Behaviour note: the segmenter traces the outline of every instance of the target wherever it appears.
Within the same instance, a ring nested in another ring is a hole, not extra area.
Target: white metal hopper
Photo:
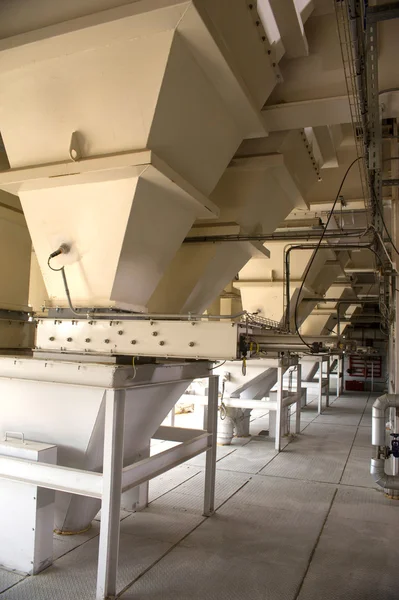
[[[288,246],[286,242],[274,242],[270,244],[271,254],[270,260],[265,264],[258,260],[251,260],[243,269],[240,274],[240,280],[232,283],[240,290],[244,309],[250,312],[255,312],[279,322],[284,319],[286,306],[286,287],[284,281],[284,249]],[[325,249],[318,252],[307,275],[298,304],[297,315],[297,322],[300,326],[314,309],[316,302],[300,302],[305,297],[323,297],[342,271],[342,267],[336,260],[336,255],[334,251]],[[304,274],[314,251],[310,249],[293,252],[290,261],[290,322],[292,330],[295,331],[295,309]]]
[[[19,195],[52,305],[66,307],[67,301],[60,276],[47,268],[48,254],[63,242],[72,246],[69,254],[54,260],[54,267],[66,264],[71,293],[76,305],[144,310],[192,224],[199,218],[216,218],[219,209],[208,198],[244,137],[265,134],[259,111],[276,82],[276,75],[247,5],[238,2],[233,11],[225,11],[221,3],[204,0],[185,2],[162,0],[141,0],[117,6],[115,1],[58,3],[49,13],[47,2],[18,0],[18,24],[10,4],[0,7],[0,101],[2,108],[2,134],[12,170],[0,175],[0,187]]]
[[[257,158],[276,162],[280,160],[285,170],[281,167],[278,180],[284,192],[290,191],[291,198],[291,210],[296,206],[306,207],[307,192],[313,185],[317,185],[318,171],[314,164],[314,160],[309,153],[309,145],[301,130],[274,132],[266,138],[245,140],[236,154],[241,160]],[[270,261],[264,261],[254,258],[245,265],[239,275],[239,280],[232,284],[240,290],[243,308],[250,312],[255,312],[279,322],[285,317],[285,273],[284,256],[289,242],[273,242],[268,245],[270,252]],[[305,296],[323,296],[339,274],[342,274],[342,268],[347,258],[344,253],[337,254],[332,250],[320,249],[313,261],[302,290],[301,299]],[[294,317],[295,308],[304,273],[314,251],[310,250],[292,251],[290,259],[290,326],[295,331]],[[281,220],[277,221],[268,219],[266,232],[272,233],[289,213],[282,210],[286,208],[281,197],[276,204],[276,217]],[[297,317],[298,326],[304,322],[316,305],[309,302],[303,304],[300,300],[298,304]],[[274,197],[274,188],[270,187],[270,196]]]
[[[58,445],[58,465],[92,471],[102,471],[106,390],[111,387],[126,388],[124,461],[126,466],[147,456],[150,439],[195,376],[206,376],[208,363],[187,364],[149,365],[138,366],[136,371],[129,366],[8,357],[2,356],[0,360],[0,431],[21,431],[27,438]],[[55,527],[62,531],[77,532],[87,528],[100,508],[100,501],[75,495],[57,493]]]
[[[28,304],[29,272],[31,248],[31,243],[25,221],[17,198],[0,191],[0,276],[2,283],[0,290],[0,309],[16,311],[28,311]]]

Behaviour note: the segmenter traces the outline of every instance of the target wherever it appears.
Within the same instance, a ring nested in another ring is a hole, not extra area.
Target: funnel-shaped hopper
[[[149,312],[186,313],[190,312],[200,314],[206,310],[229,282],[236,276],[239,271],[250,259],[256,250],[248,243],[203,245],[190,243],[182,246],[175,257],[157,289],[149,304]]]
[[[279,224],[302,200],[284,163],[284,156],[276,154],[270,156],[234,158],[210,197],[220,211],[220,218],[218,224],[218,233],[223,234],[224,227],[229,230],[234,223],[242,233],[272,233]],[[263,258],[269,254],[264,248],[264,256],[251,243],[205,244],[189,242],[181,247],[150,302],[150,310],[154,312],[161,310],[167,298],[166,312],[200,312],[206,309],[225,287],[254,255],[262,257],[255,260],[266,270],[269,262]],[[190,233],[191,239],[204,234],[204,226],[194,226]],[[178,286],[179,279],[184,283]]]
[[[235,157],[214,192],[211,197],[220,210],[220,221],[227,223],[233,222],[240,225],[244,233],[272,233],[294,208],[303,204],[303,200],[286,164],[284,154],[272,154],[263,156]]]
[[[225,382],[225,393],[226,397],[234,398],[255,399],[261,399],[267,396],[277,381],[277,367],[276,362],[269,359],[253,359],[247,363],[247,370],[245,375],[242,374],[242,365],[236,361],[228,361],[214,372],[222,377],[226,373],[230,374]]]
[[[255,312],[279,322],[285,319],[287,304],[286,292],[285,253],[288,247],[286,243],[273,242],[269,244],[271,253],[270,260],[265,262],[253,258],[240,273],[240,280],[232,283],[240,290],[244,309],[250,312]],[[313,249],[293,250],[290,255],[290,282],[289,287],[290,295],[289,310],[291,331],[295,331],[296,327],[295,318],[295,311],[299,327],[311,313],[317,303],[304,300],[306,298],[318,297],[322,298],[327,292],[339,275],[343,274],[342,267],[346,259],[344,253],[337,253],[332,249],[318,251],[307,274],[305,284],[302,288],[301,295],[297,303],[303,278],[313,254]]]
[[[58,446],[58,464],[73,468],[101,472],[103,461],[105,402],[106,388],[126,388],[124,454],[124,464],[128,465],[140,459],[149,446],[151,438],[178,399],[183,393],[196,373],[190,365],[152,365],[138,366],[135,373],[131,367],[90,363],[77,363],[1,357],[0,398],[0,431],[23,431],[27,438],[54,444]],[[73,495],[58,493],[56,504],[56,528],[65,531],[80,531],[88,526],[98,511],[101,503],[96,500]],[[202,366],[199,375],[203,377],[208,369]],[[133,386],[133,379],[141,385],[136,390]]]
[[[50,253],[62,244],[70,246],[69,254],[54,260],[52,266],[56,268],[65,265],[72,296],[77,306],[117,307],[143,310],[167,266],[174,256],[196,217],[210,214],[211,203],[172,173],[168,167],[149,151],[122,156],[113,168],[101,170],[109,161],[101,159],[84,161],[78,166],[72,163],[69,176],[35,180],[28,183],[16,183],[26,218],[28,222],[39,263],[42,267],[46,287],[53,305],[66,306],[65,292],[60,274],[43,267]]]
[[[67,300],[59,274],[48,271],[47,258],[62,242],[71,246],[70,254],[53,262],[55,267],[65,264],[72,297],[77,306],[144,309],[196,218],[216,218],[218,210],[206,197],[213,190],[244,136],[264,134],[259,112],[277,79],[245,2],[235,11],[220,11],[219,3],[204,0],[197,2],[136,1],[108,10],[114,3],[101,2],[101,12],[89,15],[87,8],[68,10],[62,5],[49,16],[39,0],[33,32],[27,22],[16,26],[7,9],[0,6],[0,17],[6,17],[0,31],[0,101],[2,108],[2,134],[12,170],[0,175],[0,187],[20,196],[51,304],[65,307]],[[234,29],[238,17],[241,27]]]
[[[0,191],[0,276],[2,283],[0,290],[0,309],[15,311],[28,311],[28,296],[31,243],[28,230],[17,198],[6,193]]]
[[[304,361],[301,363],[302,367],[302,381],[307,382],[311,382],[314,378],[319,368],[319,362]]]
[[[277,154],[284,156],[284,163],[296,188],[298,199],[297,206],[301,203],[305,209],[307,193],[318,181],[318,174],[310,154],[308,144],[303,132],[299,130],[273,132],[267,137],[256,139],[244,140],[237,153],[240,157],[249,156],[272,156]]]
[[[340,309],[340,304],[335,302],[327,302],[317,305],[316,310],[307,317],[300,330],[302,335],[317,335],[328,334],[337,324],[338,319],[337,314]],[[344,286],[339,286],[337,285],[330,288],[325,295],[324,298],[335,298],[344,300],[345,297],[357,300],[352,290]],[[344,305],[347,309],[350,305],[350,303]],[[330,322],[331,328],[326,329]]]
[[[240,280],[233,282],[234,287],[240,290],[244,310],[251,312],[257,312],[261,315],[279,322],[283,319],[285,306],[284,261],[284,252],[287,245],[285,242],[274,242],[269,245],[271,253],[269,261],[262,261],[258,259],[251,259],[240,273]],[[290,293],[291,300],[297,292],[301,278],[312,255],[312,250],[293,252],[291,258],[291,270]],[[305,293],[310,293],[306,287]]]
[[[146,451],[150,443],[150,439],[177,401],[185,391],[190,382],[180,382],[128,391],[126,395],[125,422],[124,437],[125,441],[124,460],[125,466],[146,457]],[[104,435],[105,401],[104,394],[97,394],[92,401],[92,411],[93,420],[85,422],[85,432],[82,451],[74,456],[70,453],[70,449],[60,448],[60,454],[59,461],[68,466],[93,471],[101,471]],[[84,529],[89,525],[100,508],[101,502],[96,500],[68,494],[58,494],[56,503],[55,522],[56,529],[62,531],[76,532]]]

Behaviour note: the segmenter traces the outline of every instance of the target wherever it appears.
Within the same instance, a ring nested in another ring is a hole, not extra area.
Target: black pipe
[[[311,231],[298,231],[294,230],[291,232],[279,232],[271,234],[258,234],[244,235],[240,234],[218,235],[212,235],[192,237],[185,238],[183,243],[218,243],[256,241],[261,242],[273,241],[296,240],[319,239],[321,231],[316,229]],[[349,229],[343,232],[341,231],[332,232],[331,230],[325,234],[324,238],[331,238],[338,239],[352,236],[356,237],[361,236],[367,231],[363,229]]]
[[[301,302],[315,302],[319,303],[324,302],[330,302],[342,304],[342,303],[349,304],[360,304],[369,303],[378,304],[378,297],[374,300],[367,299],[361,300],[363,299],[351,299],[353,300],[348,299],[326,298],[318,298],[303,298]]]

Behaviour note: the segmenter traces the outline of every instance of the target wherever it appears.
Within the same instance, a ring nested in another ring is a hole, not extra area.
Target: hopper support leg
[[[125,390],[108,389],[106,393],[106,402],[104,440],[103,487],[101,510],[101,523],[99,547],[99,553],[96,600],[102,600],[115,597],[116,593],[116,581],[119,549],[122,478],[124,442],[124,435]]]
[[[212,434],[212,438],[211,447],[207,450],[206,455],[205,483],[204,502],[204,516],[208,516],[212,515],[214,511],[215,497],[216,458],[217,448],[217,432],[218,410],[218,398],[219,376],[211,376],[209,379],[207,416],[206,431]]]

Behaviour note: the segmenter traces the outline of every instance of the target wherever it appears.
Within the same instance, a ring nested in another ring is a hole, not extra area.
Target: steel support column
[[[323,386],[323,362],[324,361],[320,360],[319,365],[319,385],[318,406],[318,414],[319,416],[322,412],[322,406]]]
[[[297,373],[297,383],[296,390],[297,394],[296,409],[296,422],[295,433],[298,434],[301,432],[300,426],[301,410],[301,396],[302,388],[301,390],[302,378],[302,366],[299,362],[296,367]]]
[[[216,466],[217,444],[218,401],[219,377],[215,375],[209,377],[208,397],[207,418],[206,429],[208,433],[212,434],[211,446],[206,452],[205,482],[204,497],[204,516],[209,516],[213,514],[215,509],[215,488]]]
[[[103,463],[103,492],[101,508],[101,519],[96,600],[110,599],[116,597],[116,583],[119,549],[120,527],[120,518],[122,483],[124,436],[125,391],[110,389],[105,392],[105,417]]]
[[[343,356],[339,359],[340,380],[339,396],[340,394],[341,396],[344,392],[344,368],[345,360]]]
[[[329,356],[326,362],[326,372],[327,378],[326,397],[326,407],[327,409],[330,405],[330,358]]]
[[[284,370],[282,366],[278,367],[277,392],[276,428],[275,441],[275,450],[279,452],[281,451],[281,438],[282,418],[282,414],[283,406],[282,402],[283,398],[283,380]]]

